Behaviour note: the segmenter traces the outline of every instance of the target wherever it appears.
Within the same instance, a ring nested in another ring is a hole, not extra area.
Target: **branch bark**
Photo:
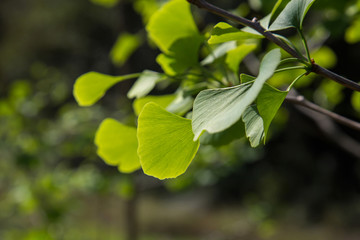
[[[301,55],[294,49],[277,37],[272,33],[261,26],[257,20],[252,21],[247,19],[240,16],[235,15],[229,12],[211,4],[204,0],[186,0],[190,3],[195,5],[199,8],[203,9],[214,14],[230,20],[236,23],[252,28],[258,32],[270,41],[274,43],[287,52],[292,56],[304,62],[307,62],[307,59]],[[330,79],[346,87],[355,91],[360,91],[360,85],[353,81],[341,76],[314,63],[312,63],[312,67],[311,71],[317,74]]]
[[[360,123],[357,122],[344,117],[340,115],[325,109],[307,100],[302,96],[297,94],[295,91],[291,91],[286,98],[285,101],[291,103],[295,105],[301,106],[316,112],[324,115],[332,119],[336,122],[355,130],[360,131]]]

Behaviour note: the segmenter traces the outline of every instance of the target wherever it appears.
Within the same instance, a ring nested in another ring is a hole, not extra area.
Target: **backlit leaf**
[[[262,38],[264,37],[261,35],[242,31],[224,22],[220,22],[214,26],[213,30],[212,30],[210,39],[208,41],[209,44],[217,44],[226,42],[230,41],[247,39]]]
[[[301,30],[304,18],[309,9],[315,1],[316,0],[291,0],[286,6],[283,10],[271,25],[269,29],[271,31],[275,31],[290,28],[295,28]]]
[[[150,102],[153,102],[159,105],[160,107],[165,108],[172,102],[173,102],[176,97],[177,96],[173,94],[171,95],[152,96],[148,96],[141,98],[136,99],[133,104],[133,108],[136,115],[138,116],[145,105]]]
[[[122,66],[136,49],[140,46],[141,42],[141,40],[139,36],[127,33],[123,33],[123,34],[119,36],[110,53],[110,56],[112,61],[115,65]]]
[[[107,75],[95,72],[89,72],[80,76],[76,81],[74,85],[73,94],[76,100],[80,106],[90,106],[97,102],[101,98],[103,97],[107,90],[117,83],[125,80],[137,77],[136,75],[114,76]]]
[[[231,70],[237,74],[238,74],[239,66],[243,59],[250,53],[256,49],[257,45],[255,44],[241,44],[241,45],[234,49],[229,51],[227,54],[225,62]]]
[[[135,98],[133,97],[140,98],[146,96],[155,86],[159,81],[166,79],[166,75],[158,73],[153,71],[145,70],[137,80],[129,91],[127,95],[128,98]]]
[[[199,36],[199,33],[192,16],[190,9],[190,5],[187,1],[181,0],[172,0],[165,4],[164,4],[162,8],[153,14],[146,28],[149,34],[149,36],[164,53],[169,53],[169,49],[177,40],[191,36]]]
[[[194,157],[199,147],[199,141],[193,141],[194,135],[191,128],[191,120],[183,118],[168,112],[154,103],[148,103],[144,108],[139,117],[138,124],[138,135],[139,145],[138,152],[140,159],[141,165],[145,174],[161,179],[174,178],[184,173]]]
[[[120,172],[129,173],[134,171],[140,168],[140,164],[139,159],[137,153],[138,143],[137,139],[136,128],[127,126],[113,119],[108,118],[101,123],[99,128],[96,133],[95,140],[95,144],[98,146],[97,153],[108,165],[117,166]]]
[[[235,48],[236,48],[236,42],[234,41],[230,41],[232,42],[226,42],[216,47],[200,64],[204,66],[213,63],[215,60],[223,56],[229,51]]]
[[[198,139],[204,130],[208,131],[210,133],[220,132],[228,128],[238,121],[247,107],[254,102],[261,90],[265,82],[272,76],[280,61],[281,55],[279,49],[275,49],[266,54],[261,63],[259,74],[253,83],[248,83],[233,87],[216,89],[205,90],[199,93],[194,102],[193,117],[192,127],[195,135],[194,141]]]

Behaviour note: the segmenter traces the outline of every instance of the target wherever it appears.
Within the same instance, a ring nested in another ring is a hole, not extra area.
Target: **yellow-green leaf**
[[[97,131],[95,138],[95,144],[98,146],[97,153],[108,165],[117,166],[120,172],[126,173],[130,173],[140,168],[140,164],[139,159],[137,153],[138,143],[137,139],[136,128],[124,125],[116,120],[108,118],[103,121],[100,125]]]
[[[112,76],[95,72],[89,72],[80,76],[76,81],[74,85],[73,94],[76,100],[80,106],[90,106],[97,102],[101,98],[103,97],[107,90],[117,83],[129,79],[134,78],[138,76],[138,74],[134,74],[122,76]]]
[[[138,122],[138,137],[139,143],[138,152],[142,168],[145,174],[161,179],[174,178],[184,173],[194,157],[199,147],[199,141],[193,141],[194,135],[191,128],[191,120],[183,118],[168,112],[154,103],[147,103],[140,114]]]

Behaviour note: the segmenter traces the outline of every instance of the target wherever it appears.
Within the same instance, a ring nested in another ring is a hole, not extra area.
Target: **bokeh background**
[[[137,72],[147,69],[162,71],[154,60],[159,52],[147,38],[144,26],[153,12],[167,1],[147,0],[0,0],[0,239],[50,240],[133,239],[228,239],[327,240],[336,239],[353,240],[360,239],[360,134],[320,116],[286,104],[272,126],[272,135],[266,146],[252,150],[246,141],[240,140],[220,148],[204,146],[185,174],[174,180],[161,181],[144,175],[141,171],[128,175],[119,173],[116,168],[107,166],[96,154],[96,148],[93,142],[97,127],[104,118],[111,117],[126,122],[134,122],[131,101],[125,96],[133,82],[124,82],[112,88],[100,102],[89,108],[79,108],[72,95],[72,87],[77,77],[88,71],[96,71],[112,75],[119,75]],[[359,82],[360,32],[360,1],[317,0],[306,20],[311,49],[322,64],[354,80]],[[354,120],[360,121],[360,100],[352,92],[326,80],[314,78],[308,82],[298,86],[298,90],[312,101]],[[212,0],[214,4],[251,18],[255,16],[260,18],[270,12],[275,1],[263,0]],[[201,31],[205,32],[222,19],[193,8],[194,16]],[[158,94],[161,90],[154,90],[153,94]]]

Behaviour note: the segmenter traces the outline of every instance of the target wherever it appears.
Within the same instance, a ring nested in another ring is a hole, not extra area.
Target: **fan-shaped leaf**
[[[97,131],[95,138],[95,143],[98,148],[97,153],[108,165],[117,166],[120,172],[129,173],[134,171],[140,168],[140,164],[139,159],[137,154],[138,140],[137,142],[136,128],[127,126],[113,119],[108,118],[103,121]]]
[[[283,10],[271,25],[269,29],[271,31],[275,31],[290,28],[295,28],[301,30],[304,18],[309,9],[315,1],[316,0],[291,0],[286,6]]]
[[[194,157],[199,147],[199,141],[193,141],[194,135],[191,128],[191,120],[183,118],[168,112],[154,103],[147,103],[139,117],[138,124],[138,135],[139,145],[138,152],[144,173],[161,179],[170,178],[174,178],[184,173]]]
[[[138,77],[138,74],[134,74],[122,76],[112,76],[99,73],[95,72],[89,72],[80,76],[76,81],[74,85],[73,94],[76,100],[80,106],[90,106],[97,102],[101,98],[103,97],[107,90],[117,83],[125,80],[133,78]]]
[[[253,83],[248,83],[233,87],[227,88],[205,90],[199,93],[194,102],[193,117],[192,127],[195,135],[194,141],[198,139],[203,131],[205,130],[211,133],[220,132],[228,128],[238,121],[245,110],[256,99],[262,88],[266,80],[267,80],[272,76],[280,61],[281,55],[279,49],[275,49],[266,54],[261,63],[259,74]]]
[[[242,31],[224,22],[220,22],[214,26],[213,30],[212,30],[210,39],[208,41],[209,44],[217,44],[226,42],[230,41],[247,39],[262,38],[264,37],[261,35]]]

